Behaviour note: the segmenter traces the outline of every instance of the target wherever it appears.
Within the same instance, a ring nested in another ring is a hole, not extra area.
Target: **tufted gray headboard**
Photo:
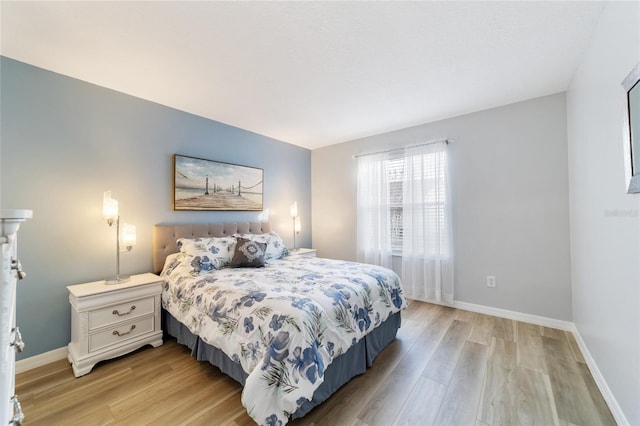
[[[183,238],[214,237],[230,236],[236,233],[242,234],[247,233],[258,234],[271,232],[271,226],[269,222],[233,222],[231,223],[209,223],[187,224],[159,224],[154,226],[153,237],[153,269],[154,273],[158,273],[162,271],[166,257],[179,251],[176,243],[176,239]]]

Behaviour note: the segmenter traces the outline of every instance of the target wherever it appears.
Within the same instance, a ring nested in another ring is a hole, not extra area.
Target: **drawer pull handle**
[[[18,280],[21,280],[25,278],[27,274],[23,271],[22,266],[19,260],[17,259],[12,258],[11,261],[11,269],[16,271],[17,276]]]
[[[24,419],[24,415],[19,401],[17,395],[15,395],[10,399],[10,403],[13,404],[13,409],[14,415],[10,420],[8,424],[18,426],[22,425]]]
[[[136,306],[134,305],[132,305],[129,311],[124,313],[121,313],[117,310],[113,310],[112,313],[114,315],[121,316],[119,317],[129,315],[132,311],[136,309]]]
[[[19,353],[23,352],[24,348],[25,345],[20,332],[19,327],[16,327],[12,330],[13,334],[13,342],[9,345],[13,347],[14,347],[15,352]]]
[[[113,331],[112,335],[123,337],[121,336],[125,336],[131,333],[136,327],[135,323],[134,325],[131,325],[131,329],[130,327],[129,331],[125,332],[122,333],[117,330]]]

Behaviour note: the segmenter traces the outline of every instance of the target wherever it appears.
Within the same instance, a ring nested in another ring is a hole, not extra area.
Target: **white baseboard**
[[[575,327],[573,323],[568,321],[559,320],[551,318],[498,308],[458,301],[454,301],[452,306],[456,308],[498,317],[525,322],[538,325],[559,329],[566,331],[574,331]]]
[[[37,355],[20,360],[16,361],[16,374],[24,372],[62,359],[66,359],[68,354],[68,350],[66,346],[56,349]]]
[[[595,361],[591,355],[582,337],[574,323],[572,331],[579,348],[596,383],[618,425],[624,426],[630,424],[627,419],[599,369]]]

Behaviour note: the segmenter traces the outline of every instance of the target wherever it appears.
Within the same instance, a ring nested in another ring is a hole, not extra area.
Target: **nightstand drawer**
[[[128,321],[102,331],[89,335],[89,352],[95,351],[105,347],[110,346],[137,336],[146,333],[154,331],[154,316],[152,315],[133,321]]]
[[[93,330],[102,327],[150,314],[154,312],[154,296],[146,298],[107,307],[95,310],[89,312],[89,330]]]

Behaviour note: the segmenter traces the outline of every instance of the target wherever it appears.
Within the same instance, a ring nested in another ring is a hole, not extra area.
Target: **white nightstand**
[[[163,344],[160,318],[161,304],[162,279],[153,273],[132,275],[130,281],[120,284],[107,284],[103,281],[68,286],[70,303],[72,308],[71,314],[72,340],[68,346],[68,360],[72,364],[74,375],[78,377],[90,372],[95,364],[101,361],[123,355],[148,344],[158,347]]]
[[[316,249],[306,248],[297,248],[299,249],[289,251],[290,256],[314,257],[316,257],[316,253],[317,251]]]

